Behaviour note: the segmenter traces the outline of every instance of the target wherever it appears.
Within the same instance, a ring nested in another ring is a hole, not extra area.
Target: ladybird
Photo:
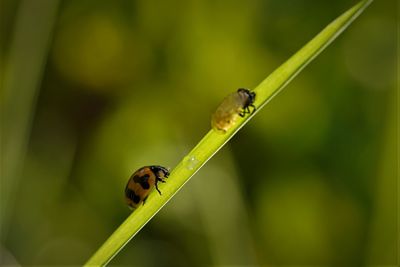
[[[236,92],[232,93],[225,98],[213,114],[211,122],[212,128],[218,132],[225,133],[230,127],[236,123],[238,116],[243,117],[247,114],[252,114],[256,109],[253,104],[255,100],[256,94],[247,89],[243,88],[239,88]],[[253,111],[250,111],[250,107],[252,107]]]
[[[169,172],[167,168],[160,166],[146,166],[139,169],[135,172],[132,175],[129,179],[125,189],[125,198],[128,205],[133,209],[137,208],[140,204],[144,204],[148,196],[153,188],[155,187],[161,196],[161,192],[158,188],[158,182],[165,183],[165,179],[169,176]]]

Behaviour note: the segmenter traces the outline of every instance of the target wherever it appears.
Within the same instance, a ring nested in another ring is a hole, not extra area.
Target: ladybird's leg
[[[160,193],[158,194],[162,195],[160,190],[159,190],[157,182],[155,184],[156,190]]]
[[[239,114],[239,116],[243,117],[247,114],[249,113],[248,107],[244,108]]]
[[[257,109],[256,108],[253,104],[250,105],[248,105],[254,109],[250,112],[250,111],[249,109],[250,114],[255,113],[253,112]]]

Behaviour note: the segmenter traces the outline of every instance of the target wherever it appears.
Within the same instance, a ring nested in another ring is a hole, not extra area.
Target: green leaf
[[[218,133],[211,129],[206,135],[180,163],[172,170],[167,183],[160,186],[162,193],[162,197],[153,192],[149,197],[145,205],[141,206],[130,215],[105,242],[89,260],[85,265],[104,265],[108,263],[141,228],[169,201],[190,178],[220,149],[224,146],[237,131],[242,127],[270,100],[278,93],[311,61],[322,51],[361,14],[366,7],[373,1],[371,0],[363,0],[347,11],[330,24],[308,43],[264,80],[253,90],[256,94],[256,98],[255,105],[257,109],[252,115],[240,120],[224,134]]]

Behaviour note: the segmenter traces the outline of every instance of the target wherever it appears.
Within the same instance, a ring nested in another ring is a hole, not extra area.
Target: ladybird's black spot
[[[125,196],[130,199],[131,199],[131,195],[133,191],[127,186],[125,189]]]
[[[136,174],[133,178],[134,182],[138,183],[140,184],[142,188],[146,190],[150,188],[150,184],[148,182],[148,178],[151,177],[147,174],[146,174],[142,176],[136,176]]]
[[[138,204],[140,201],[140,197],[135,194],[132,195],[134,196],[132,200],[133,200],[134,203]]]
[[[130,199],[132,200],[133,196],[132,196],[134,193],[132,190],[127,187],[125,190],[125,196]]]
[[[140,183],[141,187],[144,189],[149,189],[150,187],[149,183],[147,182],[149,181],[143,181],[141,182]]]
[[[143,176],[136,175],[132,178],[135,183],[140,183],[144,181],[147,181],[150,176],[148,174],[144,174]]]
[[[126,188],[125,193],[126,193],[126,197],[133,201],[134,203],[138,204],[140,201],[140,197],[137,195],[136,195],[134,191],[128,188]]]

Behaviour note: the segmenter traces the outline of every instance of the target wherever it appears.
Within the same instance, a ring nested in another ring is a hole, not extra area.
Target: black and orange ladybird
[[[255,100],[256,94],[247,89],[243,88],[239,88],[236,92],[232,93],[225,98],[215,111],[212,116],[211,124],[213,129],[218,132],[224,133],[232,126],[236,123],[238,116],[243,117],[247,114],[250,114],[254,112],[256,108],[253,104]],[[250,111],[250,106],[254,110]]]
[[[125,189],[125,196],[127,204],[133,209],[137,208],[140,204],[144,204],[148,196],[154,187],[155,187],[161,196],[161,192],[158,187],[158,182],[165,183],[165,179],[169,177],[169,172],[167,168],[160,166],[146,166],[139,169],[135,172],[132,175],[129,179]]]

